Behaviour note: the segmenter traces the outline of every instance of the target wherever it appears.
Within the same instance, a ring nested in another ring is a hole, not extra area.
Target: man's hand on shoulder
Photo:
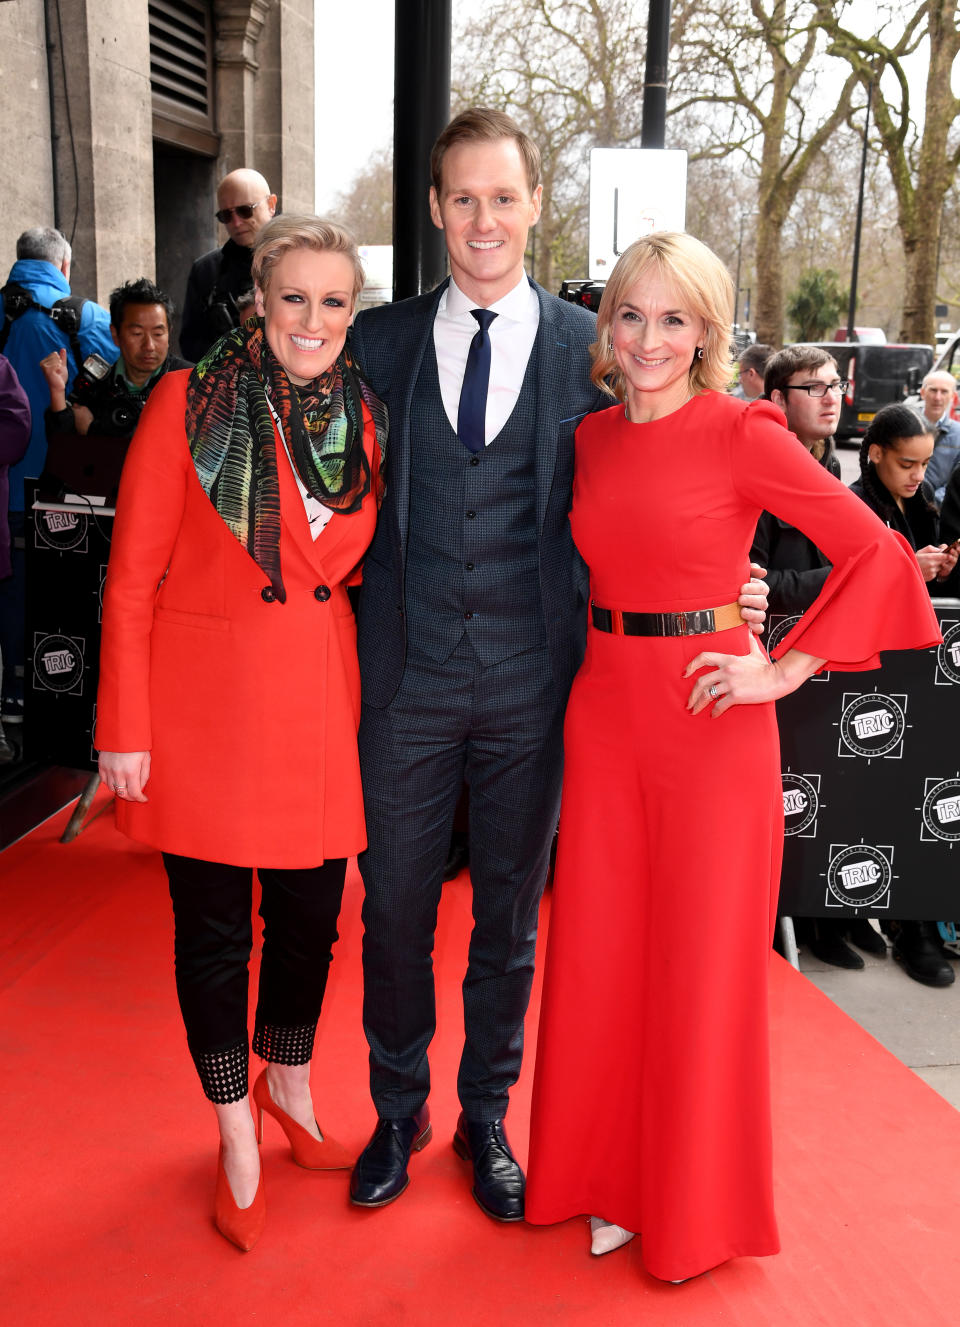
[[[764,579],[768,570],[754,563],[750,563],[751,580],[741,586],[738,600],[741,610],[741,616],[755,634],[759,635],[763,633],[768,606],[769,588]]]

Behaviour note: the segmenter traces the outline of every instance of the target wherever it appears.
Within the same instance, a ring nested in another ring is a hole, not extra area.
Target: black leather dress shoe
[[[502,1222],[523,1221],[525,1177],[510,1148],[502,1121],[486,1122],[471,1122],[461,1112],[453,1142],[454,1148],[458,1155],[473,1164],[474,1185],[472,1193],[479,1206],[491,1217]]]
[[[384,1206],[400,1196],[409,1183],[407,1168],[411,1151],[421,1151],[433,1137],[428,1108],[425,1104],[416,1115],[398,1120],[380,1119],[370,1141],[358,1159],[351,1175],[350,1188],[350,1201],[357,1205],[372,1207]]]

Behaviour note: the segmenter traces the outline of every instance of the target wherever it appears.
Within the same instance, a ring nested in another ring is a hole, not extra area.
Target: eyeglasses
[[[803,390],[813,399],[823,399],[829,392],[841,396],[845,394],[849,386],[849,380],[841,380],[828,383],[817,383],[794,385],[787,385],[779,389],[785,392],[792,390]]]
[[[215,213],[215,219],[225,226],[229,223],[234,214],[240,219],[249,220],[252,216],[255,209],[267,200],[268,196],[253,204],[244,204],[234,207],[221,209]]]

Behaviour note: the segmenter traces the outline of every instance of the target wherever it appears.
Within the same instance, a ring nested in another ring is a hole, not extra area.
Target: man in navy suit
[[[364,1026],[370,1047],[371,1091],[380,1120],[351,1177],[351,1201],[370,1208],[391,1202],[407,1187],[409,1156],[431,1137],[427,1051],[435,1029],[432,951],[444,867],[461,783],[468,784],[474,925],[463,989],[465,1041],[457,1080],[461,1107],[453,1147],[472,1167],[474,1197],[487,1214],[503,1222],[523,1219],[524,1177],[503,1131],[508,1095],[521,1067],[524,1019],[533,975],[537,917],[560,802],[563,709],[584,645],[588,574],[573,545],[569,523],[575,430],[584,415],[605,403],[589,377],[594,315],[548,294],[524,275],[524,251],[541,205],[540,151],[510,118],[498,111],[474,107],[453,119],[432,149],[432,222],[444,231],[452,276],[434,292],[360,314],[352,341],[361,368],[390,411],[387,496],[365,565],[358,621],[363,703],[360,744],[369,844],[360,861],[364,882]]]

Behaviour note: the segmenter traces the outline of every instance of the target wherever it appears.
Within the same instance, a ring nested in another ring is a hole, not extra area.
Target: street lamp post
[[[393,181],[394,300],[414,295],[435,287],[446,274],[446,253],[442,233],[432,225],[428,205],[430,181],[429,159],[432,145],[449,118],[451,51],[451,0],[395,0],[394,145]]]
[[[735,289],[735,300],[733,324],[735,332],[738,327],[740,290],[741,286],[741,265],[744,224],[747,219],[755,215],[754,211],[749,211],[740,213],[737,254]],[[746,305],[745,320],[749,322],[749,297]]]
[[[864,127],[858,201],[855,232],[846,335],[848,342],[855,342],[858,338],[854,328],[856,312],[858,275],[863,209],[868,141],[868,134],[873,86],[872,80],[867,86],[867,101]]]
[[[665,124],[671,0],[649,0],[646,56],[641,139],[641,147],[662,149],[665,145]]]

